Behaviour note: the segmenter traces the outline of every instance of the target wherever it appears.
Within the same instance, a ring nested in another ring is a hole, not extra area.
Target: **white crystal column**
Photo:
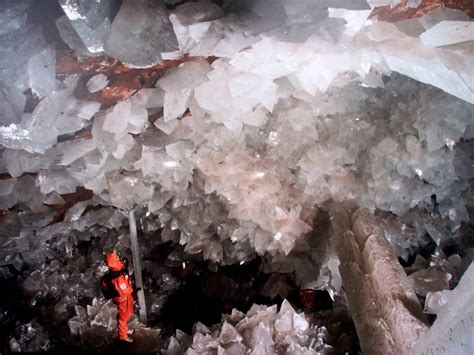
[[[421,307],[414,291],[410,285],[407,276],[397,259],[390,245],[383,235],[383,231],[377,224],[374,217],[367,210],[359,209],[349,217],[350,213],[343,206],[338,206],[331,209],[330,214],[334,232],[334,236],[340,261],[340,271],[346,293],[346,297],[357,329],[362,349],[365,354],[409,354],[414,345],[427,329]]]
[[[426,335],[422,337],[416,347],[414,354],[432,355],[437,354],[474,354],[474,264],[471,264],[462,277],[457,287],[449,294],[447,304],[437,315],[437,319],[429,330]]]
[[[142,323],[146,325],[147,323],[147,315],[145,298],[143,286],[142,272],[141,263],[141,259],[139,251],[135,213],[135,211],[133,210],[129,212],[129,225],[131,245],[132,250],[134,273],[136,287],[140,289],[137,294],[138,298],[138,302],[140,307],[139,314],[139,318]]]

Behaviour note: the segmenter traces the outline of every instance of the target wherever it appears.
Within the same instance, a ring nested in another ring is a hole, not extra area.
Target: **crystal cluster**
[[[336,348],[329,343],[341,345],[327,330],[324,326],[319,327],[311,323],[309,319],[303,314],[295,311],[289,302],[285,300],[278,311],[277,305],[269,307],[255,304],[246,314],[234,309],[231,314],[223,316],[222,324],[218,324],[210,329],[201,323],[195,324],[192,340],[181,332],[177,332],[176,337],[171,337],[168,347],[163,352],[167,354],[176,354],[184,351],[188,354],[196,354],[208,352],[222,354],[226,353],[239,354],[253,353],[258,354],[279,353],[312,354],[336,352]]]
[[[331,201],[355,200],[361,206],[405,216],[411,209],[430,210],[435,195],[441,217],[449,219],[451,229],[456,230],[468,219],[469,173],[455,167],[458,142],[472,137],[472,105],[434,88],[393,73],[389,77],[381,75],[402,66],[400,72],[420,80],[418,68],[435,70],[423,62],[426,52],[453,74],[439,72],[433,84],[461,98],[472,92],[472,87],[457,93],[456,77],[469,86],[467,67],[462,64],[448,65],[447,59],[472,55],[469,48],[440,49],[425,46],[419,36],[424,28],[431,28],[445,18],[453,19],[452,11],[396,24],[367,20],[370,10],[360,4],[349,9],[308,7],[285,3],[283,7],[269,12],[263,0],[250,9],[233,10],[231,4],[221,9],[211,2],[188,3],[173,9],[171,17],[181,50],[198,55],[184,39],[193,39],[201,49],[207,41],[214,44],[199,54],[225,57],[210,63],[197,57],[168,71],[152,88],[142,89],[130,98],[104,110],[98,102],[80,100],[74,97],[79,78],[71,76],[53,86],[44,84],[47,80],[29,78],[33,91],[44,97],[32,112],[21,114],[24,101],[5,89],[4,102],[12,114],[10,123],[0,127],[0,142],[7,148],[3,152],[4,171],[15,177],[27,172],[37,174],[36,183],[42,193],[71,193],[80,185],[92,190],[99,204],[124,209],[143,204],[161,219],[162,227],[182,230],[180,240],[188,245],[188,253],[204,252],[213,261],[235,262],[252,253],[289,253],[299,238],[312,230],[316,207]],[[161,28],[156,20],[146,23],[153,11],[163,11],[157,4],[150,9],[146,1],[124,3],[112,23],[108,46],[116,40],[136,59],[132,47],[120,39],[123,26],[137,24],[145,27],[136,30],[150,46],[140,54],[146,57],[151,52],[157,59],[164,48],[155,48],[149,39],[155,31],[164,35],[172,30]],[[90,4],[65,1],[61,3],[71,21],[90,22],[111,9],[106,1]],[[246,31],[219,28],[221,43],[213,40],[218,23],[230,24],[249,18],[259,18],[253,25],[246,24],[249,35],[242,39],[228,40],[224,35],[239,36]],[[46,61],[50,63],[40,75],[51,75],[50,46],[30,59],[30,67]],[[107,85],[107,79],[100,75],[87,81],[88,91],[99,91]],[[92,137],[57,142],[58,138],[85,129],[90,129]],[[403,51],[389,52],[412,42],[420,51],[410,50],[408,59]],[[222,251],[222,243],[227,241],[233,245],[232,253]],[[151,124],[147,117],[161,111],[163,116]],[[220,43],[233,50],[226,55],[220,52]],[[151,57],[135,65],[151,65]],[[303,29],[308,26],[314,31],[309,35]],[[159,17],[167,21],[164,11]],[[303,10],[308,16],[300,19]],[[429,233],[428,227],[418,226]]]
[[[27,89],[31,84],[35,85],[41,81],[31,77],[36,75],[43,76],[45,80],[50,79],[49,72],[54,69],[54,63],[47,62],[53,58],[46,53],[43,55],[39,54],[45,47],[45,39],[44,39],[41,26],[27,23],[27,12],[32,1],[21,1],[7,0],[1,2],[0,9],[0,81],[4,86],[11,87],[15,87],[23,91]],[[35,67],[40,61],[44,61],[44,64],[49,66],[45,70],[41,70],[36,72],[30,72],[29,69]]]

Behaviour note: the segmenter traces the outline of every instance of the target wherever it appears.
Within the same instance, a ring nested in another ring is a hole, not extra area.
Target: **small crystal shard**
[[[89,79],[86,85],[86,87],[89,92],[94,93],[101,90],[105,87],[106,87],[109,82],[107,78],[104,74],[100,73]]]
[[[453,291],[445,290],[444,291],[430,292],[429,291],[426,295],[424,310],[424,313],[429,314],[438,314],[447,304],[452,292]]]

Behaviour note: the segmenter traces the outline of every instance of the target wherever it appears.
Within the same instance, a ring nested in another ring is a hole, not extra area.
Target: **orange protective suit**
[[[118,335],[120,340],[124,340],[128,338],[128,322],[132,314],[133,314],[134,302],[132,294],[133,292],[133,287],[129,279],[129,275],[124,273],[117,277],[112,282],[119,296],[112,299],[116,305],[118,310],[117,320],[118,330]],[[110,253],[105,256],[105,263],[111,271],[121,271],[125,266],[122,260],[114,253]]]

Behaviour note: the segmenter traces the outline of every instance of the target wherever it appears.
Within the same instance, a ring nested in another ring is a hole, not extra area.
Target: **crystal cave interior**
[[[0,2],[0,328],[0,351],[89,351],[180,354],[470,354],[474,353],[474,222],[474,2],[466,0],[4,0]],[[102,297],[98,281],[107,269],[102,255],[114,250],[133,261],[129,233],[129,216],[135,213],[148,319],[144,325],[135,313],[130,322],[135,342],[131,345],[117,344],[116,306]]]

